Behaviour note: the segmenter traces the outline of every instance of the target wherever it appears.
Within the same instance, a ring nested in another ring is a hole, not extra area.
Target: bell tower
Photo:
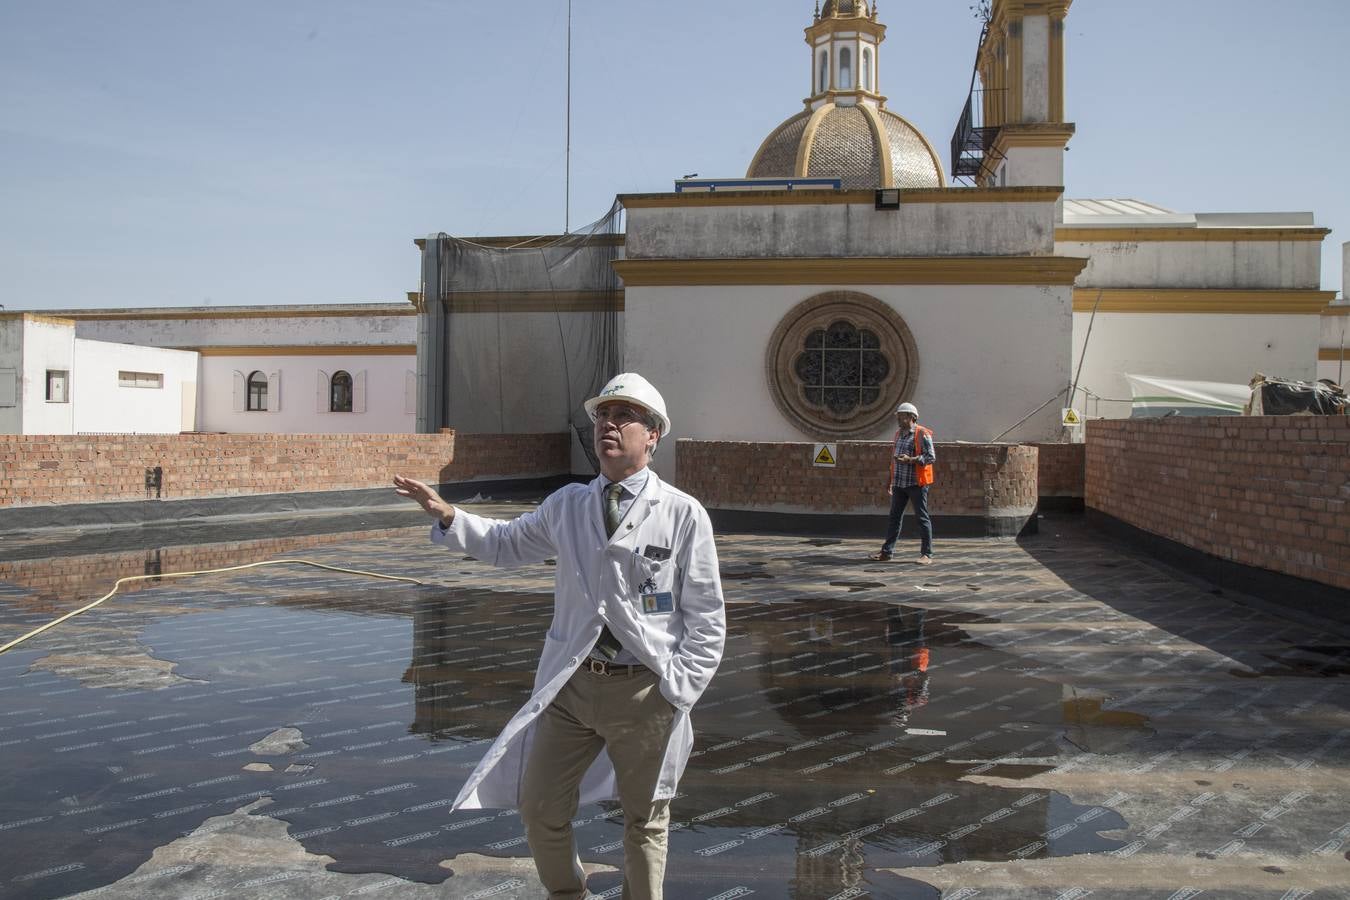
[[[981,116],[985,151],[976,180],[981,186],[1062,186],[1064,181],[1064,152],[1076,128],[1064,118],[1064,25],[1072,0],[992,0],[975,67],[981,88],[974,114]]]
[[[826,0],[823,6],[817,1],[812,24],[805,29],[805,39],[811,51],[811,76],[809,96],[805,101],[807,109],[814,110],[828,103],[843,107],[862,104],[877,108],[884,106],[886,98],[880,94],[878,54],[887,29],[877,21],[876,3],[865,0]]]

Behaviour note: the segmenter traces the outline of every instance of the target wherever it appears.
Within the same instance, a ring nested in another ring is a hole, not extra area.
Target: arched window
[[[829,56],[828,51],[822,51],[820,55],[819,70],[819,83],[818,92],[823,92],[827,89],[828,85]]]
[[[329,408],[331,412],[353,412],[353,383],[351,375],[345,371],[338,371],[332,377],[330,383],[330,401]]]
[[[865,90],[872,91],[872,55],[870,47],[862,49],[860,72],[862,87]]]
[[[247,411],[266,411],[268,407],[268,381],[266,375],[260,371],[254,371],[247,377]]]
[[[839,63],[840,67],[839,86],[840,90],[848,90],[852,89],[853,85],[852,73],[851,52],[848,48],[841,48],[839,51]]]

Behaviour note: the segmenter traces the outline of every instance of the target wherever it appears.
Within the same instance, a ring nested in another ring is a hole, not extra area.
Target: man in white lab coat
[[[694,741],[689,712],[721,663],[726,619],[710,519],[698,501],[663,482],[648,466],[657,442],[671,430],[663,398],[643,377],[628,372],[614,378],[584,406],[594,422],[593,445],[603,473],[587,485],[572,484],[550,495],[536,510],[511,521],[491,520],[454,508],[425,484],[395,475],[396,493],[414,500],[436,519],[431,541],[497,566],[518,566],[557,557],[554,617],[544,643],[530,700],[507,724],[457,796],[454,808],[519,808],[540,878],[552,898],[583,898],[588,894],[570,823],[580,803],[618,798],[624,811],[625,900],[660,900],[665,866],[670,804]]]

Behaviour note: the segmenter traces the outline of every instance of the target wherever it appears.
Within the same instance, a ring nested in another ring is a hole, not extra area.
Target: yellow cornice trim
[[[813,146],[816,133],[823,117],[835,108],[834,103],[824,103],[810,115],[799,141],[793,171],[794,177],[806,177],[809,171],[810,155]]]
[[[407,316],[416,315],[416,310],[410,306],[392,306],[364,310],[298,309],[277,310],[264,308],[241,310],[216,310],[192,308],[145,311],[120,310],[108,312],[86,311],[65,313],[78,321],[168,320],[227,320],[273,318],[330,318]]]
[[[628,287],[647,286],[778,285],[817,284],[821,285],[916,284],[945,285],[990,284],[1071,286],[1088,261],[1084,258],[1070,257],[851,257],[839,258],[674,259],[631,259],[615,261],[613,266]]]
[[[75,319],[21,311],[0,312],[0,321],[11,320],[20,320],[34,323],[67,326],[72,326],[76,324]]]
[[[824,36],[848,31],[864,33],[874,37],[879,45],[885,38],[886,26],[870,18],[861,16],[844,18],[823,18],[804,29],[804,41],[814,49],[816,40]]]
[[[830,88],[823,92],[819,92],[802,100],[807,106],[823,98],[829,102],[837,105],[836,100],[840,97],[855,97],[860,99],[869,98],[876,101],[877,105],[883,107],[888,98],[876,91],[871,91],[859,88],[849,89],[842,89]],[[860,101],[859,105],[863,105]]]
[[[755,177],[753,174],[760,161],[763,154],[773,140],[781,131],[798,118],[808,116],[810,112],[804,111],[795,114],[782,122],[778,126],[771,130],[756,152],[747,170],[746,178]]]
[[[1323,310],[1322,314],[1328,316],[1346,316],[1350,315],[1350,305],[1329,305]]]
[[[1350,347],[1341,349],[1335,348],[1319,348],[1318,360],[1322,361],[1350,361]]]
[[[180,349],[193,350],[202,356],[213,357],[274,356],[416,356],[416,344],[385,345],[329,345],[325,346],[305,345],[254,345],[186,347]]]
[[[1330,229],[1317,227],[1257,227],[1251,228],[1144,226],[1123,227],[1062,226],[1055,230],[1056,242],[1112,243],[1133,242],[1188,242],[1313,241],[1320,242],[1331,233]]]
[[[1075,312],[1091,312],[1095,307],[1099,313],[1166,313],[1318,315],[1336,295],[1332,292],[1309,290],[1268,290],[1109,288],[1104,289],[1081,287],[1074,289],[1073,308]]]
[[[875,204],[874,190],[798,190],[794,191],[725,191],[620,195],[619,199],[626,209],[671,208],[693,206],[734,206]],[[931,188],[900,188],[901,205],[920,203],[1015,203],[1020,202],[1055,203],[1063,193],[1062,187],[1041,187]]]
[[[452,312],[475,313],[479,312],[506,313],[562,312],[560,313],[624,311],[624,290],[620,287],[616,292],[580,291],[528,291],[489,291],[457,292],[452,295],[449,308]],[[418,292],[409,292],[410,299],[421,308],[423,296]]]
[[[870,129],[879,151],[879,167],[881,179],[881,188],[888,189],[895,187],[892,166],[892,158],[888,133],[878,111],[867,104],[859,104],[858,108],[862,111],[869,124]]]
[[[995,138],[991,153],[994,157],[1005,156],[1009,148],[1017,147],[1035,147],[1064,148],[1076,132],[1074,123],[1047,123],[1045,124],[1014,124],[1001,126]]]

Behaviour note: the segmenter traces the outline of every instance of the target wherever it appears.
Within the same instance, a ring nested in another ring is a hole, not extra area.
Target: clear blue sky
[[[553,233],[563,226],[566,0],[354,2],[350,0],[67,0],[59,3],[0,0],[0,302],[10,308],[397,301],[418,284],[419,260],[411,239],[438,230],[460,235]],[[1340,243],[1350,239],[1350,181],[1336,169],[1350,146],[1345,49],[1350,36],[1350,4],[1342,0],[1292,0],[1277,7],[1250,0],[1077,0],[1068,16],[1067,106],[1079,129],[1066,162],[1068,197],[1136,197],[1181,211],[1310,211],[1334,232],[1323,246],[1323,289],[1340,290]],[[681,174],[741,175],[765,134],[798,109],[808,90],[809,58],[801,33],[810,20],[813,0],[683,0],[676,2],[573,0],[572,226],[600,217],[618,192],[668,191]],[[944,152],[968,90],[979,25],[965,0],[882,0],[881,86],[891,108],[912,121]]]

